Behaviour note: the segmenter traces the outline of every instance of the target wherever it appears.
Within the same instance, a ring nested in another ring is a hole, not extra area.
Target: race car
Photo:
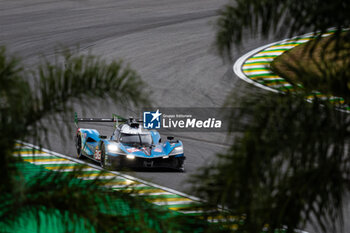
[[[125,168],[169,168],[184,172],[184,164],[185,158],[184,154],[183,143],[179,140],[175,140],[174,137],[167,137],[166,141],[162,142],[160,134],[155,130],[148,130],[143,127],[142,121],[138,121],[133,118],[126,119],[118,117],[115,115],[111,118],[79,118],[75,114],[75,122],[77,129],[75,140],[78,158],[88,158],[99,163],[103,168],[119,170]],[[114,122],[113,134],[109,137],[102,135],[95,129],[78,128],[78,122]]]

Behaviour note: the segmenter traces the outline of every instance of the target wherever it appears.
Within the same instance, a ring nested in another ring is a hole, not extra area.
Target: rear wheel
[[[84,157],[82,154],[82,142],[80,133],[78,133],[76,137],[76,142],[77,156],[79,159],[83,159]]]

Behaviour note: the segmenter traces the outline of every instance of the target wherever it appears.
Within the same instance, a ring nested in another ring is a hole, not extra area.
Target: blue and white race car
[[[174,140],[174,137],[167,137],[166,141],[162,142],[160,134],[155,130],[150,130],[144,129],[141,121],[137,121],[132,118],[126,119],[121,119],[115,116],[112,118],[78,118],[76,114],[75,120],[77,131],[75,142],[78,156],[78,158],[86,157],[100,163],[102,168],[115,169],[119,170],[126,167],[131,168],[137,167],[150,168],[172,168],[180,171],[184,171],[184,162],[185,158],[184,154],[183,143],[178,140]],[[78,128],[78,122],[114,122],[114,131],[110,137],[100,135],[96,129]]]

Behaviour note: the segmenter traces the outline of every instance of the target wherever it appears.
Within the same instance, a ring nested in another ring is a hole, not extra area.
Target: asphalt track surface
[[[45,56],[50,60],[62,46],[77,49],[81,52],[90,51],[108,60],[122,59],[138,72],[147,84],[146,90],[151,92],[150,98],[154,106],[167,107],[221,107],[231,91],[245,98],[252,94],[263,91],[238,79],[232,71],[232,62],[248,51],[282,38],[263,39],[259,37],[248,37],[240,50],[234,51],[233,61],[224,63],[216,54],[213,48],[215,33],[214,23],[218,14],[217,10],[228,2],[224,0],[169,0],[165,1],[147,0],[79,0],[73,1],[57,0],[1,0],[0,5],[0,45],[5,45],[9,52],[21,57],[28,68],[38,63],[40,56]],[[184,141],[186,158],[186,173],[179,173],[167,171],[131,171],[130,175],[187,193],[192,193],[187,180],[197,169],[214,161],[216,153],[224,151],[227,147],[228,141],[224,133],[180,133],[175,134]],[[58,123],[52,125],[52,130],[47,137],[48,141],[44,146],[53,151],[72,156],[76,156],[73,139],[74,129],[61,131],[57,127]],[[81,106],[76,106],[76,110],[80,115],[88,117],[109,117],[113,112],[131,116],[134,112],[126,106],[116,106],[103,102],[93,102],[93,106],[84,112]],[[99,125],[95,128],[108,135],[111,131],[111,127]],[[62,136],[67,139],[62,141]]]

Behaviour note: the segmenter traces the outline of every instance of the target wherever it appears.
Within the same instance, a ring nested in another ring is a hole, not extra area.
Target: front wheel
[[[108,160],[108,156],[106,156],[105,152],[105,148],[103,144],[101,147],[101,157],[100,164],[102,168],[107,169],[108,165],[107,167]]]
[[[118,156],[114,158],[112,162],[113,168],[118,171],[122,170],[123,168],[123,158],[122,160],[121,156]]]
[[[184,163],[178,168],[179,172],[185,172],[185,168]]]
[[[185,166],[184,159],[182,158],[177,158],[177,168],[179,172],[185,172]]]

